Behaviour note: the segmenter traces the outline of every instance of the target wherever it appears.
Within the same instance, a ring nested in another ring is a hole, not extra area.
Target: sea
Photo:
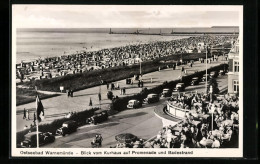
[[[22,61],[33,61],[40,58],[53,57],[65,55],[75,54],[81,52],[95,51],[100,50],[106,48],[110,48],[123,46],[135,44],[141,44],[159,41],[169,41],[184,38],[191,37],[189,36],[181,36],[171,35],[171,32],[186,32],[190,33],[203,32],[228,32],[239,31],[238,27],[208,27],[206,28],[138,28],[92,28],[18,28],[16,31],[16,63],[20,63]],[[147,35],[143,35],[129,34],[130,33],[135,33],[136,31]],[[115,34],[109,34],[111,30],[111,32]],[[161,35],[153,35],[155,34],[163,34]]]
[[[135,32],[136,29],[121,30],[115,31],[121,34],[109,34],[110,29],[17,29],[16,34],[16,63],[31,61],[36,60],[40,58],[53,57],[65,55],[75,54],[81,52],[95,51],[107,48],[119,47],[128,45],[149,43],[159,41],[169,41],[183,38],[187,38],[187,36],[173,36],[151,35],[147,35],[125,34],[123,33]]]

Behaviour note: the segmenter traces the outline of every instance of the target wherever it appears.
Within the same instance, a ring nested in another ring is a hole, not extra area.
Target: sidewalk
[[[44,124],[52,121],[55,119],[63,117],[69,112],[74,111],[80,111],[92,108],[93,107],[99,107],[98,93],[99,93],[100,86],[90,88],[80,91],[74,92],[74,97],[67,97],[67,95],[63,94],[59,96],[46,99],[42,100],[45,112],[45,117],[41,124]],[[154,72],[143,75],[144,87],[152,88],[161,84],[165,81],[170,81],[178,79],[180,75],[180,67],[176,70],[172,70],[172,68],[167,69]],[[16,107],[16,127],[17,131],[22,131],[25,125],[30,126],[30,124],[33,124],[33,113],[35,110],[35,102],[31,102],[33,103],[24,104]],[[137,81],[135,81],[133,85],[126,85],[125,80],[121,80],[113,83],[116,85],[118,83],[121,88],[124,87],[126,88],[126,95],[120,95],[120,90],[112,90],[113,94],[119,96],[117,97],[122,97],[132,95],[140,92],[142,88],[138,88]],[[102,109],[107,109],[112,101],[108,99],[106,95],[108,90],[106,85],[101,85],[101,99],[100,104]],[[187,70],[187,74],[191,74],[196,71],[200,71],[205,70],[205,63],[195,62],[192,68],[187,65],[183,66]],[[23,119],[23,112],[24,108],[30,110],[30,116],[31,120],[27,121]],[[208,64],[208,68],[224,63],[222,62],[220,57],[218,62],[215,61],[210,64]],[[90,98],[91,98],[93,106],[89,106]],[[151,84],[151,78],[153,79]]]

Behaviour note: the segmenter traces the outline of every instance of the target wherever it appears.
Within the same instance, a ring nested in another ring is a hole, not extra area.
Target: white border
[[[239,104],[240,108],[239,119],[239,148],[233,149],[170,149],[150,149],[146,148],[142,149],[126,149],[98,148],[93,149],[89,148],[81,149],[83,148],[46,148],[24,149],[20,149],[16,148],[16,81],[15,83],[16,75],[16,29],[17,25],[15,23],[13,18],[12,21],[12,118],[12,122],[11,126],[12,128],[11,149],[12,147],[11,154],[12,157],[242,157],[243,155],[243,6],[214,6],[174,6],[182,10],[199,10],[205,10],[205,8],[212,10],[221,11],[239,11],[239,28],[240,32],[239,39],[239,65],[240,63],[239,82],[240,99]],[[158,154],[146,155],[140,155],[131,153],[126,155],[117,155],[113,154],[107,155],[104,154],[105,151],[112,152],[110,151],[119,152],[130,152],[134,151],[138,152],[149,151],[154,151]],[[158,152],[163,152],[174,151],[182,152],[183,151],[188,152],[192,151],[194,153],[190,155],[178,155],[160,154],[159,156]],[[62,155],[54,156],[45,154],[45,151],[49,151],[56,152],[60,151],[73,152],[73,155]],[[35,152],[43,152],[43,155],[31,155],[21,154],[22,151]],[[90,155],[81,155],[81,151],[89,151],[93,153]],[[93,152],[98,151],[103,152],[103,155],[94,155]],[[170,6],[155,6],[162,9],[172,7]],[[91,8],[94,9],[101,7],[92,5]],[[134,6],[140,8],[146,7],[148,6]],[[125,6],[117,6],[116,8],[127,7]],[[109,7],[113,8],[116,6],[111,6]],[[115,27],[119,27],[116,24]]]

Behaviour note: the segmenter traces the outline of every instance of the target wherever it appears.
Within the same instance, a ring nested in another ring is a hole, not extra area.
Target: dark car
[[[159,101],[159,95],[157,94],[148,94],[147,98],[144,99],[144,103],[149,103],[147,104],[151,103],[154,103]]]
[[[202,82],[206,81],[206,75],[205,73],[201,79],[201,81],[204,81]],[[207,75],[207,80],[211,79],[210,78],[210,75],[208,73]]]
[[[225,75],[225,71],[224,70],[220,70],[219,73],[219,75]]]
[[[71,121],[67,121],[63,123],[61,128],[57,129],[56,134],[64,136],[67,134],[70,134],[76,131],[77,131],[77,122],[75,121],[69,120]]]
[[[112,91],[108,91],[107,94],[107,98],[111,100],[112,100],[114,96]]]
[[[136,100],[132,99],[134,100],[129,100],[127,107],[128,108],[134,108],[134,109],[142,107],[142,103],[140,101]]]
[[[194,77],[193,79],[192,77],[191,85],[198,85],[199,83],[199,78],[198,77]]]
[[[181,92],[185,91],[185,84],[183,83],[177,83],[176,86],[173,91],[177,92]]]
[[[107,110],[97,110],[99,111],[95,111],[93,116],[89,118],[87,118],[86,123],[91,123],[95,124],[100,123],[108,119],[108,114]]]
[[[214,78],[218,77],[218,72],[216,71],[212,71],[210,74],[211,79],[212,78]]]
[[[168,88],[164,88],[161,94],[162,97],[170,97],[172,93],[170,89]]]
[[[37,146],[37,132],[33,132],[26,134],[24,137],[24,141],[21,142],[21,147],[24,148],[36,148]],[[39,140],[39,146],[45,145],[45,144],[54,142],[55,140],[55,136],[51,134],[53,133],[48,132],[44,133],[40,132],[38,132]]]

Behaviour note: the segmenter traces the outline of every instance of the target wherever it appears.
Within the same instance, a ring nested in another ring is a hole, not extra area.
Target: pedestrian
[[[92,106],[92,101],[90,96],[89,106]]]
[[[36,124],[36,115],[34,111],[34,121],[33,122],[35,126]]]
[[[124,89],[123,87],[123,95],[125,95],[126,91],[125,87]]]
[[[70,97],[70,90],[66,90],[67,94],[67,97]]]
[[[158,69],[159,73],[160,71],[160,66]]]
[[[73,97],[73,90],[70,91],[70,96]]]
[[[23,119],[26,119],[26,111],[24,107],[24,112]]]
[[[143,81],[141,81],[141,87],[143,87]]]
[[[30,120],[29,114],[29,110],[27,110],[27,120]]]
[[[151,84],[153,82],[153,78],[151,78]]]
[[[101,93],[98,93],[98,96],[100,102],[101,100]]]
[[[140,87],[140,79],[138,82],[138,87]]]
[[[107,83],[107,91],[109,88],[109,83]]]

